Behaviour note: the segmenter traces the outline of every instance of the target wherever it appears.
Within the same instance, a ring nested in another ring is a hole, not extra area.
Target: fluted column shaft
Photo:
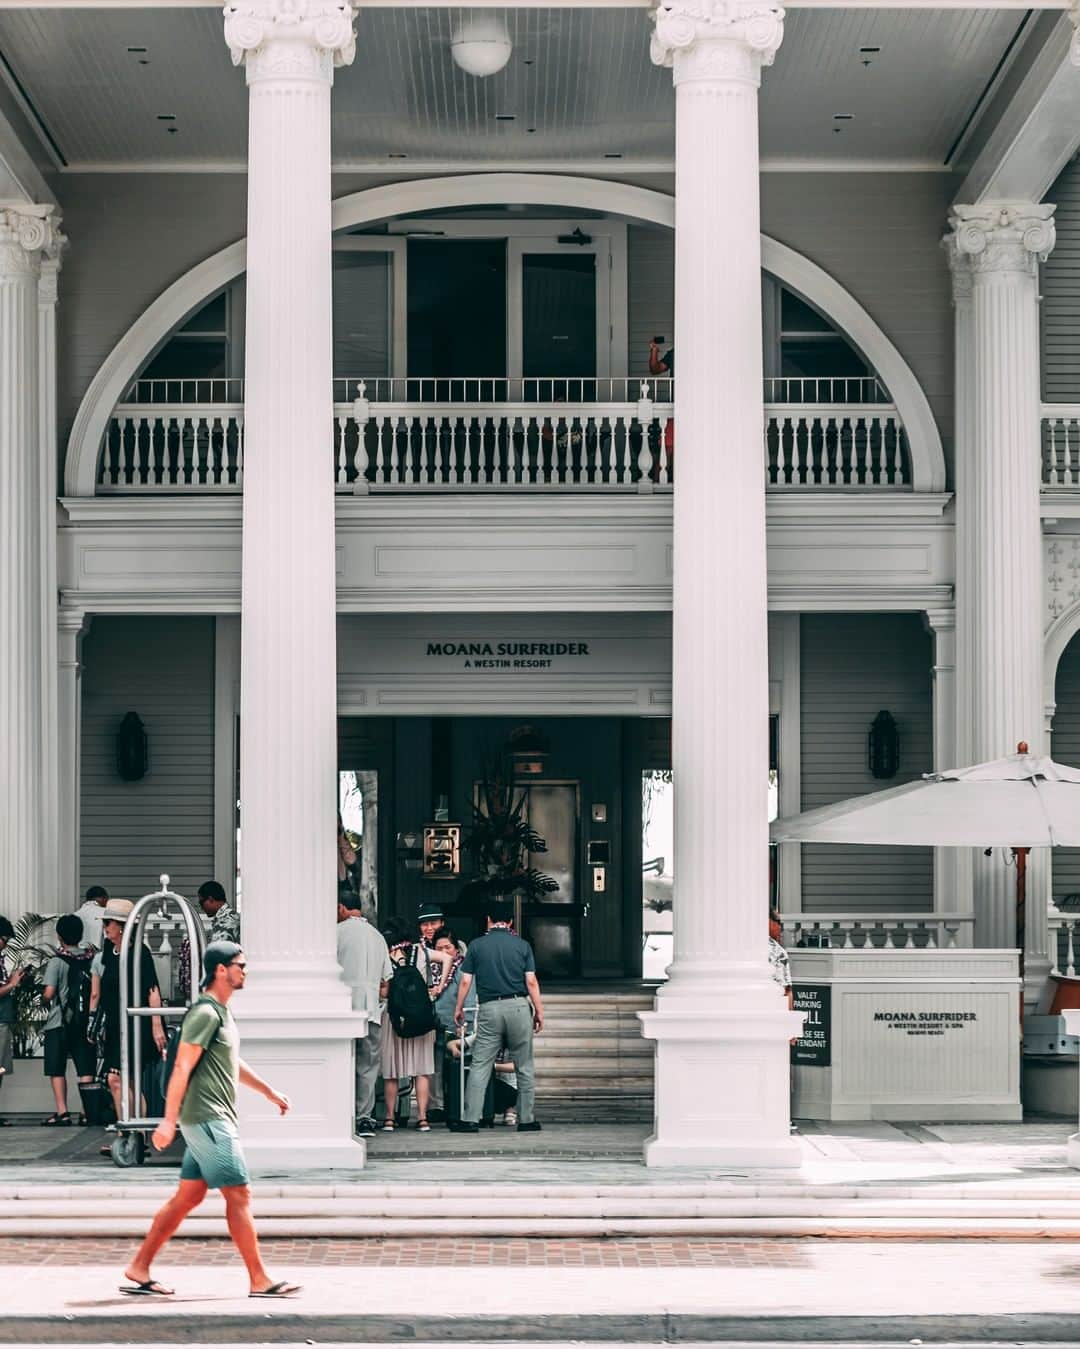
[[[773,56],[781,32],[766,29],[764,49],[754,47],[745,32],[726,38],[698,25],[693,43],[673,50],[676,108],[675,302],[677,479],[674,496],[673,765],[677,797],[674,842],[678,881],[671,994],[715,984],[718,960],[730,981],[760,985],[766,974],[768,818],[768,685],[765,493],[760,457],[760,432],[763,425],[758,134],[758,90],[762,60]]]
[[[239,1102],[246,1151],[257,1167],[362,1165],[364,1145],[353,1137],[353,1040],[366,1033],[366,1019],[354,1015],[336,956],[336,732],[335,527],[332,462],[330,99],[334,67],[353,59],[353,10],[348,0],[237,0],[225,8],[225,37],[236,63],[245,65],[249,90],[247,293],[241,649],[241,827],[242,935],[251,975],[237,1010],[246,1062],[298,1105],[285,1118],[249,1092]]]
[[[1037,753],[1043,749],[1041,528],[1039,506],[1039,371],[1038,266],[1054,245],[1053,207],[1028,203],[993,203],[954,209],[949,240],[958,306],[966,307],[958,323],[957,378],[958,410],[956,481],[958,672],[959,706],[968,719],[960,729],[959,743],[974,763],[1013,753],[1022,739]],[[987,948],[1015,945],[1015,871],[997,850],[990,859],[977,852],[973,865],[976,944]]]
[[[788,1135],[788,1042],[800,1020],[787,1011],[767,964],[768,866],[768,676],[765,487],[760,458],[762,387],[758,125],[760,67],[771,62],[783,36],[783,9],[747,0],[665,0],[656,13],[653,58],[673,68],[676,92],[675,345],[677,350],[673,621],[673,764],[676,798],[674,960],[653,1012],[641,1015],[645,1034],[657,1041],[655,1128],[644,1152],[649,1165],[797,1165]]]
[[[335,536],[332,454],[330,99],[334,65],[352,56],[352,13],[348,4],[254,0],[226,8],[226,40],[246,69],[249,92],[248,210],[242,598],[241,738],[241,867],[245,945],[261,974],[257,985],[281,997],[339,994],[333,903],[335,893],[336,739]]]
[[[43,577],[42,492],[38,363],[38,285],[43,250],[52,243],[51,208],[0,204],[0,651],[4,652],[5,676],[0,685],[0,893],[21,912],[55,902],[55,897],[44,892],[46,839],[43,830],[43,788],[48,776],[44,764],[42,586]]]

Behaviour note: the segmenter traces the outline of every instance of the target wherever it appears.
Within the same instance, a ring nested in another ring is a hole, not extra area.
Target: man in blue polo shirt
[[[475,979],[479,1007],[476,1036],[472,1048],[472,1061],[460,1126],[461,1132],[477,1132],[487,1087],[500,1049],[508,1049],[518,1076],[518,1132],[540,1132],[541,1124],[534,1119],[534,1080],[533,1035],[543,1029],[543,1009],[532,947],[511,930],[512,910],[508,904],[494,903],[489,908],[487,933],[470,945],[462,965],[454,1022],[462,1025],[466,1000]]]

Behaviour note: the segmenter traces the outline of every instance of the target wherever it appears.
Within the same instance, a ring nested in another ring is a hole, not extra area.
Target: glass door
[[[580,973],[580,926],[584,911],[578,891],[579,861],[578,850],[579,784],[575,782],[535,782],[528,785],[526,795],[526,812],[529,823],[547,844],[546,852],[529,855],[529,866],[545,873],[557,882],[558,889],[544,897],[521,905],[519,931],[533,946],[540,978],[574,978]]]

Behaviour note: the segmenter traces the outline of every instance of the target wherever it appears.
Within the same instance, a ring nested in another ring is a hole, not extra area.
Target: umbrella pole
[[[1020,1014],[1022,1022],[1024,1000],[1023,989],[1026,937],[1026,867],[1029,847],[1013,848],[1016,866],[1015,935],[1015,943],[1019,951],[1018,968],[1021,982],[1020,997]]]

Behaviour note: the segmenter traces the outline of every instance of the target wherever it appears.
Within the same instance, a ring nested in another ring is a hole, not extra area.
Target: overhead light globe
[[[493,16],[470,19],[462,23],[455,31],[451,39],[451,51],[454,61],[460,69],[475,77],[487,77],[503,69],[511,56],[513,45],[505,25]]]

